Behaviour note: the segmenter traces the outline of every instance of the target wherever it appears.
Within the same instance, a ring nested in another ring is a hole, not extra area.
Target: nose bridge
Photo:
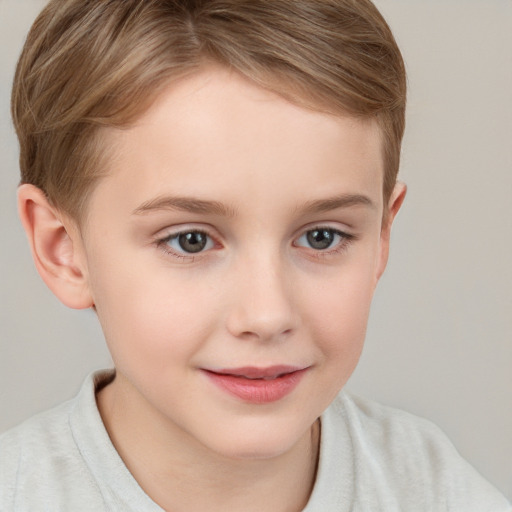
[[[264,250],[259,250],[237,258],[233,274],[235,291],[227,322],[228,330],[234,335],[240,337],[250,337],[265,340],[277,339],[293,331],[297,325],[297,318],[290,286],[290,270],[281,251],[268,249]]]

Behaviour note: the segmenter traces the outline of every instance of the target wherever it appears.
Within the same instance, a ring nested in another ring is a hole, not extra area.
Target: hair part
[[[17,66],[12,95],[12,114],[20,145],[21,182],[34,184],[44,191],[51,203],[79,221],[86,210],[88,197],[101,177],[108,172],[109,149],[103,136],[105,127],[125,128],[141,116],[169,83],[202,69],[206,63],[220,64],[238,72],[259,85],[302,105],[340,115],[349,115],[376,120],[382,132],[384,171],[383,195],[386,203],[394,187],[399,167],[401,143],[405,125],[406,77],[402,56],[388,25],[370,0],[87,0],[51,0],[32,26]]]

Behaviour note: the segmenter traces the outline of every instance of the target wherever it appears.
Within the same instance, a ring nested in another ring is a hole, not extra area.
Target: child
[[[39,274],[60,300],[72,308],[95,308],[116,368],[89,376],[77,398],[3,435],[0,440],[0,510],[268,511],[422,510],[511,511],[505,499],[464,462],[434,426],[409,415],[339,393],[355,367],[361,350],[373,291],[386,265],[391,225],[405,197],[405,187],[396,181],[404,123],[405,73],[400,53],[384,20],[368,0],[316,0],[52,0],[34,24],[19,63],[13,93],[13,118],[20,141],[22,181],[19,191],[19,209]]]

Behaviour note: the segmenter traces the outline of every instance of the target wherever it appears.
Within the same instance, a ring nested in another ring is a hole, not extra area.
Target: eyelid
[[[333,231],[345,237],[353,237],[357,236],[353,232],[353,231],[348,225],[337,222],[323,221],[325,222],[319,221],[321,222],[314,222],[306,225],[297,230],[293,240],[295,240],[308,232],[316,230],[326,230]]]
[[[158,239],[163,238],[167,236],[171,236],[186,232],[196,231],[204,233],[213,236],[212,233],[215,230],[212,226],[206,223],[196,222],[184,222],[171,225],[167,225],[159,229],[154,233],[153,238]]]
[[[165,228],[159,231],[153,238],[152,243],[155,245],[166,254],[179,259],[185,259],[193,261],[199,257],[201,257],[216,247],[221,245],[216,236],[211,233],[212,230],[207,227],[205,230],[205,224],[197,225],[192,224],[187,224]],[[213,243],[213,247],[194,253],[189,253],[175,250],[168,245],[167,242],[176,238],[183,234],[194,233],[200,233],[208,237]]]
[[[209,225],[192,223],[169,227],[159,230],[152,238],[152,244],[157,246],[164,253],[178,259],[191,261],[205,256],[213,250],[222,248],[222,243],[218,234],[213,234],[214,229]],[[318,222],[302,227],[293,238],[292,245],[297,248],[302,249],[308,252],[310,256],[318,259],[325,258],[340,253],[349,247],[358,237],[347,229],[338,225],[338,222],[334,225],[328,222]],[[201,233],[208,237],[214,243],[213,247],[193,253],[188,253],[174,250],[166,243],[170,240],[176,238],[182,234],[196,232]],[[298,245],[297,241],[309,232],[316,230],[326,230],[334,232],[341,237],[340,241],[334,245],[330,246],[325,249],[317,249],[303,245]]]
[[[309,225],[301,229],[299,233],[294,239],[293,245],[298,248],[303,249],[308,252],[310,256],[319,259],[324,258],[341,253],[349,247],[358,237],[354,234],[350,233],[342,228],[335,226],[327,222],[325,223],[318,223]],[[325,249],[317,249],[303,245],[297,245],[297,241],[308,233],[315,230],[324,230],[331,231],[341,237],[341,240],[336,244]]]

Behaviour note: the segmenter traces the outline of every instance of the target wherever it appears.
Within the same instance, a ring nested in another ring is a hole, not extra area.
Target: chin
[[[210,448],[218,454],[224,457],[234,460],[246,461],[253,460],[266,460],[279,457],[291,451],[298,443],[309,440],[310,425],[300,428],[298,425],[290,426],[270,424],[264,424],[257,426],[245,426],[245,428],[232,429],[221,439],[218,438],[209,443]]]

